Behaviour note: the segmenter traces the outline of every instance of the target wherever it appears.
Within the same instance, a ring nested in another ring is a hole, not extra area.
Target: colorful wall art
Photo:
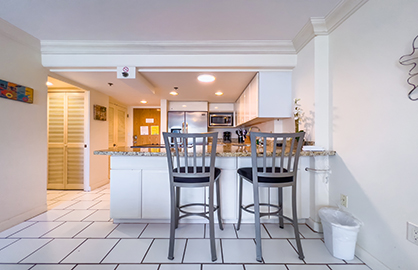
[[[33,89],[13,83],[2,80],[0,80],[0,97],[3,98],[19,101],[27,103],[33,103]]]

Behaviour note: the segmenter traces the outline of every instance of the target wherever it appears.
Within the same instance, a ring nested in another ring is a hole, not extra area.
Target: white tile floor
[[[242,224],[240,231],[236,231],[235,224],[225,224],[225,231],[216,230],[218,260],[211,263],[209,250],[208,227],[204,224],[180,224],[176,231],[175,258],[171,261],[167,259],[169,230],[169,224],[114,224],[109,216],[109,187],[105,186],[91,192],[73,191],[48,191],[48,211],[40,215],[0,233],[0,270],[84,270],[199,270],[335,270],[370,270],[358,257],[351,261],[339,260],[330,255],[325,246],[321,234],[315,233],[305,225],[300,225],[302,244],[306,258],[301,262],[296,254],[292,226],[286,224],[283,230],[275,224],[264,224],[262,228],[263,263],[258,263],[255,258],[254,228],[252,224]]]

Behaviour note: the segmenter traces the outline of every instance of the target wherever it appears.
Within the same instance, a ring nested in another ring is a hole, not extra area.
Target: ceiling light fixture
[[[175,96],[178,95],[177,88],[178,90],[178,87],[174,87],[174,91],[172,91],[168,94]]]
[[[223,92],[219,91],[214,94],[218,96],[224,95],[223,94]]]
[[[198,76],[198,80],[201,82],[213,82],[215,79],[216,78],[212,75],[207,74],[203,74],[203,75]]]
[[[145,100],[139,101],[143,104],[146,104],[148,102]]]
[[[46,85],[51,86],[54,84],[52,83],[48,81],[47,80]]]

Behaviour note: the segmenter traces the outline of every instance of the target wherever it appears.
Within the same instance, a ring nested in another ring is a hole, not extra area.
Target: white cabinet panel
[[[111,211],[110,214],[111,218],[116,219],[141,219],[141,170],[111,170],[110,175],[111,176],[110,187],[111,191],[110,196]]]
[[[209,112],[233,112],[234,110],[234,103],[209,103]]]
[[[169,219],[170,215],[170,207],[169,176],[167,170],[143,170],[142,175],[143,179],[142,184],[142,203],[142,219]],[[153,160],[155,158],[149,158],[149,160]]]
[[[170,103],[169,101],[168,111],[208,111],[208,102],[202,102],[204,101],[198,102],[185,102],[171,101]]]

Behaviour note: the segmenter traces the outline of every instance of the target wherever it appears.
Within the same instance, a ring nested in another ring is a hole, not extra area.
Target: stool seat
[[[174,176],[174,182],[183,183],[205,183],[210,181],[210,177],[201,177],[193,176],[194,169],[193,167],[189,167],[187,168],[188,174],[189,175],[193,177],[178,177]],[[221,169],[215,167],[215,173],[214,178],[216,179],[220,176],[221,172]],[[202,173],[203,171],[202,167],[197,167],[196,169],[196,173]],[[186,171],[186,167],[180,167],[180,173],[185,173]],[[205,172],[208,173],[210,172],[210,167],[205,167]],[[175,174],[179,171],[176,167],[173,171]]]
[[[263,183],[285,183],[294,181],[292,176],[284,177],[267,177],[259,176],[258,178],[258,182]],[[244,177],[244,179],[250,182],[253,182],[253,168],[251,167],[243,167],[245,168],[240,168],[236,171],[240,176]],[[284,172],[284,173],[288,172],[286,169],[278,167],[277,167],[275,168],[274,169],[275,173],[279,173]],[[271,173],[273,172],[273,168],[271,167],[267,167],[266,170],[267,173]],[[259,173],[263,172],[263,168],[258,166],[257,170]]]

